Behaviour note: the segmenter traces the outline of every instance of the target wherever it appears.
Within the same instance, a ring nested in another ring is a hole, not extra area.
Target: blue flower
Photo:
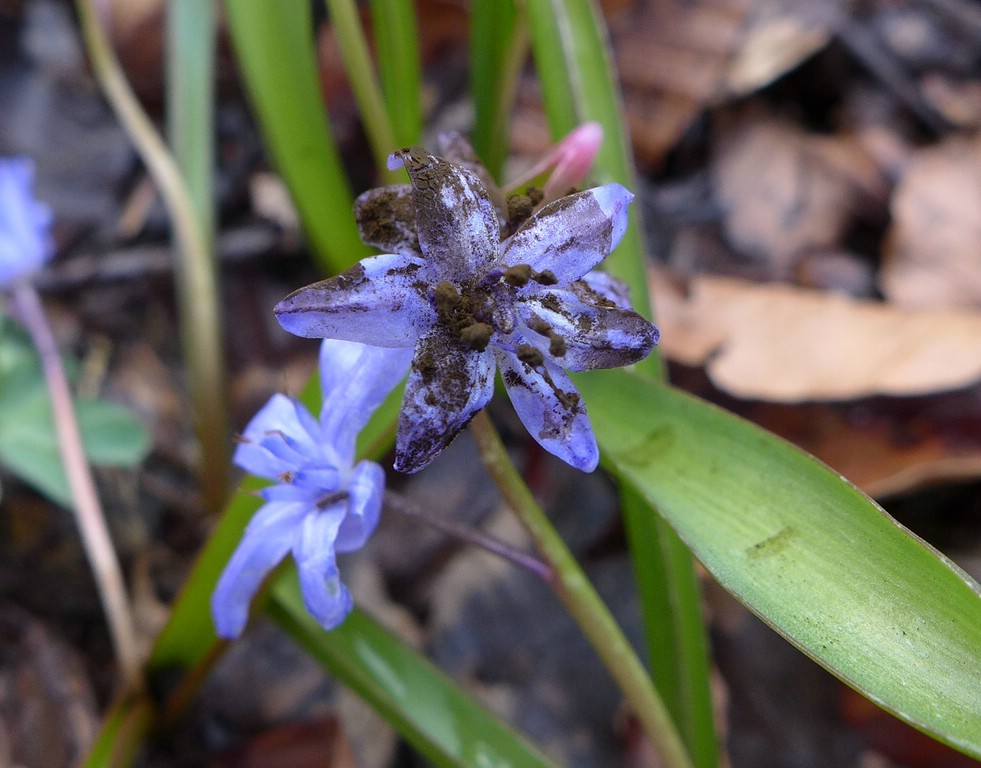
[[[33,163],[27,158],[0,158],[0,286],[6,286],[21,276],[39,269],[50,257],[54,249],[50,231],[53,218],[50,208],[34,199],[32,193],[34,170]]]
[[[459,165],[415,148],[394,153],[389,166],[405,166],[412,183],[368,191],[357,200],[356,215],[363,240],[389,253],[365,259],[341,275],[301,289],[280,302],[275,310],[284,329],[302,336],[346,339],[389,348],[413,348],[414,354],[398,426],[395,469],[414,473],[431,462],[491,399],[497,368],[521,421],[541,446],[575,467],[591,472],[598,464],[598,450],[585,407],[566,372],[629,365],[647,356],[658,339],[658,329],[630,308],[624,285],[610,276],[593,270],[619,243],[627,226],[627,208],[634,195],[616,183],[559,198],[528,218],[510,235],[509,215],[493,202],[473,163]]]
[[[290,551],[294,554],[306,608],[328,630],[340,624],[352,608],[352,597],[340,579],[335,555],[360,549],[376,527],[379,518],[384,488],[384,470],[370,460],[354,463],[356,435],[392,388],[405,376],[411,357],[411,350],[370,347],[346,341],[329,340],[321,346],[320,371],[324,404],[318,421],[300,403],[277,393],[248,424],[233,458],[236,464],[255,475],[278,481],[260,493],[266,502],[257,512],[221,576],[212,597],[212,613],[219,637],[234,638],[241,634],[248,617],[249,603],[265,577]]]

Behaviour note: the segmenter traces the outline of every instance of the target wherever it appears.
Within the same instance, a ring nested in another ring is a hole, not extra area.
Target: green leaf
[[[421,141],[423,127],[422,106],[422,81],[420,56],[414,4],[411,0],[370,0],[372,20],[375,32],[375,46],[383,92],[395,138],[400,146],[416,145]]]
[[[523,7],[519,9],[514,0],[473,0],[471,7],[469,60],[472,98],[474,103],[475,121],[471,142],[486,168],[498,183],[502,183],[502,172],[507,156],[511,113],[519,76],[528,54],[528,31]]]
[[[718,745],[710,683],[709,651],[699,587],[690,552],[671,527],[631,485],[623,484],[621,488],[621,504],[637,589],[640,596],[651,672],[655,683],[697,768],[712,768],[719,764]]]
[[[614,75],[605,28],[601,17],[592,0],[539,0],[527,4],[533,50],[553,138],[557,139],[584,122],[595,121],[603,126],[603,141],[594,165],[594,175],[600,183],[618,182],[630,189],[637,189],[631,152],[621,116],[620,92]],[[646,280],[646,259],[637,207],[632,205],[629,228],[622,243],[604,262],[602,267],[628,284],[634,308],[646,316],[651,316]],[[652,371],[657,364],[657,356],[643,365]]]
[[[752,424],[690,396],[623,371],[599,371],[577,377],[607,463],[659,510],[720,584],[804,652],[872,700],[908,722],[974,757],[981,757],[981,601],[977,584],[940,554],[912,535],[847,481],[809,455]]]
[[[0,463],[54,501],[65,506],[71,506],[72,497],[61,459],[47,387],[35,356],[21,355],[17,350],[19,343],[14,337],[4,337],[0,350]],[[128,410],[116,404],[98,400],[77,400],[75,406],[86,455],[94,465],[132,467],[144,459],[150,448],[149,434]]]
[[[473,766],[547,767],[554,764],[410,647],[356,609],[339,628],[325,633],[304,608],[295,571],[291,567],[273,587],[268,611],[298,642],[334,676],[357,693],[401,733],[424,756],[438,766],[469,768]]]
[[[268,147],[283,178],[291,192],[305,230],[321,266],[329,272],[341,272],[372,251],[361,242],[352,214],[352,194],[337,151],[321,96],[314,45],[310,3],[275,0],[226,0],[225,7],[229,31],[248,90]]]

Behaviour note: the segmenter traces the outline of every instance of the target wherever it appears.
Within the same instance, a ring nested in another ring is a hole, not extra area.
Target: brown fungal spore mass
[[[420,253],[418,238],[415,226],[415,207],[407,186],[401,187],[386,187],[374,190],[361,196],[355,206],[355,216],[359,231],[364,242],[386,251]]]

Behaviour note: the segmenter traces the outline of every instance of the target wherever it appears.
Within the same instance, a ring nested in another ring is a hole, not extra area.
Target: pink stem
[[[128,689],[140,681],[140,663],[129,602],[120,566],[109,533],[83,446],[71,395],[58,350],[39,297],[33,285],[21,279],[8,289],[11,295],[13,314],[27,330],[37,350],[50,395],[59,448],[74,502],[74,512],[84,548],[99,591],[123,680]]]

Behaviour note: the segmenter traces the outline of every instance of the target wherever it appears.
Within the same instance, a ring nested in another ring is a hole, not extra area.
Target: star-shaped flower
[[[399,420],[395,469],[413,473],[430,463],[491,399],[497,367],[517,412],[533,437],[547,450],[574,466],[589,472],[598,464],[598,449],[582,400],[564,370],[577,371],[628,365],[648,355],[658,338],[657,328],[629,308],[624,285],[602,272],[590,272],[617,246],[627,226],[627,207],[634,195],[616,183],[559,198],[529,217],[510,236],[505,214],[492,201],[475,171],[418,149],[405,149],[392,155],[390,167],[405,166],[412,183],[368,191],[357,200],[356,214],[363,240],[390,253],[365,259],[344,274],[298,290],[274,309],[283,328],[301,336],[346,339],[384,347],[413,347],[414,355]]]
[[[371,460],[354,463],[356,435],[392,388],[406,375],[412,350],[371,347],[347,341],[327,340],[321,346],[320,371],[324,405],[318,421],[301,404],[281,394],[274,395],[249,423],[234,456],[234,463],[255,475],[277,481],[260,493],[266,502],[257,512],[221,576],[212,597],[212,612],[218,635],[229,639],[240,635],[247,621],[250,601],[267,574],[291,551],[297,564],[304,601],[311,614],[328,630],[340,624],[352,608],[352,597],[340,579],[335,554],[354,551],[362,547],[378,523],[384,488],[384,470]]]
[[[33,163],[27,158],[0,158],[0,286],[5,286],[22,276],[38,269],[49,259],[53,251],[53,244],[50,232],[53,217],[49,207],[35,200],[32,193],[34,173]]]

